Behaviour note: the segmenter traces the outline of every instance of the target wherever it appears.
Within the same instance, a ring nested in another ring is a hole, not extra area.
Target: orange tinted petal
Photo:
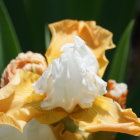
[[[127,89],[124,91],[121,92],[123,93],[119,96],[115,96],[111,94],[111,91],[115,89],[115,81],[113,80],[109,80],[107,83],[108,88],[107,91],[107,92],[105,96],[111,98],[115,101],[119,103],[120,104],[122,108],[126,108],[126,102],[128,93],[128,89]]]
[[[2,76],[0,83],[0,87],[3,87],[9,83],[9,82],[13,77],[18,69],[21,69],[36,73],[37,74],[41,75],[46,69],[47,68],[47,64],[45,59],[42,55],[38,53],[34,53],[30,51],[29,51],[25,53],[19,53],[19,55],[8,64],[3,73]]]
[[[62,52],[60,50],[61,46],[67,43],[73,42],[72,37],[74,35],[76,35],[82,38],[93,52],[94,52],[95,56],[96,56],[99,63],[99,76],[102,76],[105,70],[108,63],[108,61],[105,56],[105,50],[110,49],[114,47],[114,45],[112,41],[112,33],[105,29],[99,26],[97,26],[95,21],[90,21],[84,22],[86,21],[68,20],[63,20],[49,25],[50,30],[52,34],[52,38],[51,43],[46,53],[47,61],[48,59],[48,64],[51,64],[52,61],[60,56]]]
[[[112,99],[102,96],[100,96],[94,101],[93,106],[92,108],[86,109],[84,110],[80,109],[71,115],[72,119],[74,119],[77,123],[79,126],[81,130],[89,132],[104,131],[109,131],[125,133],[137,136],[140,136],[140,119],[133,113],[131,109],[121,109],[121,108],[118,103],[114,102],[113,101]]]

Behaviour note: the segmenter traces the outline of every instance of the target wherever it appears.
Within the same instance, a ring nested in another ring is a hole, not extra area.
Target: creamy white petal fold
[[[53,132],[49,126],[45,124],[41,124],[37,121],[35,120],[31,120],[25,127],[23,133],[22,133],[15,128],[7,125],[0,125],[0,140],[56,140],[55,135],[54,136]]]
[[[88,48],[83,40],[77,36],[74,36],[74,43],[65,44],[65,45],[60,48],[64,52],[59,58],[55,59],[45,72],[43,74],[39,80],[33,84],[36,93],[43,94],[47,93],[47,96],[41,104],[41,107],[47,110],[50,109],[57,108],[55,107],[60,107],[64,108],[67,112],[71,112],[74,108],[76,105],[80,105],[81,108],[90,108],[95,98],[106,93],[106,83],[97,75],[98,71],[98,62],[95,56],[92,51]]]

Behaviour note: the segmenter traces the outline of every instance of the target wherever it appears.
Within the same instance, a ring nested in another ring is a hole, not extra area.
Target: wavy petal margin
[[[13,78],[7,85],[0,89],[0,124],[7,124],[12,126],[22,131],[27,122],[31,120],[33,118],[35,118],[42,123],[47,124],[55,123],[56,122],[62,119],[66,116],[67,116],[67,113],[60,108],[58,108],[51,110],[46,111],[41,108],[40,106],[40,102],[44,99],[46,95],[41,95],[34,93],[34,89],[33,89],[32,85],[40,76],[34,73],[27,71],[22,70],[18,70],[14,77]]]
[[[133,113],[131,109],[121,109],[120,105],[116,102],[113,101],[113,100],[103,96],[99,96],[94,102],[92,108],[91,108],[84,110],[80,109],[78,110],[70,116],[79,126],[80,130],[88,132],[107,131],[117,132],[126,133],[131,135],[140,136],[140,119]]]
[[[21,131],[23,130],[23,128],[28,121],[37,116],[41,114],[43,112],[41,112],[35,108],[34,108],[28,104],[27,100],[28,96],[32,95],[33,93],[32,83],[36,81],[39,77],[38,75],[31,72],[24,71],[19,69],[13,78],[7,85],[0,89],[0,124],[7,124],[15,127]],[[42,96],[41,95],[38,97],[38,101],[40,101],[42,100]]]
[[[109,49],[114,48],[115,46],[112,41],[112,33],[105,29],[99,26],[97,26],[95,21],[86,21],[68,20],[63,20],[58,22],[50,24],[49,27],[52,35],[52,39],[49,47],[46,53],[48,64],[51,64],[54,59],[58,58],[61,54],[62,53],[60,50],[61,46],[67,43],[69,43],[73,42],[72,37],[74,35],[76,35],[82,38],[94,53],[99,63],[99,70],[98,74],[101,78],[102,77],[107,66],[108,62],[107,58],[105,56],[105,51]]]

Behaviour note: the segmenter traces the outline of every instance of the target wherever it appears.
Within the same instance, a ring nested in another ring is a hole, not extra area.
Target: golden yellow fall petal
[[[52,129],[56,137],[56,140],[84,140],[83,136],[77,133],[74,133],[67,131],[64,130],[64,125],[60,123],[61,124],[57,124],[54,128],[53,126]]]
[[[35,108],[34,108],[28,104],[27,99],[28,97],[32,95],[34,91],[33,90],[32,85],[39,77],[38,75],[31,72],[24,71],[22,70],[18,70],[14,77],[7,85],[0,89],[0,124],[6,124],[11,125],[17,128],[22,131],[22,130],[26,123],[34,117],[39,116],[41,112]],[[38,101],[42,100],[41,96],[39,99],[38,97]],[[36,103],[36,100],[35,101]]]
[[[12,126],[15,127],[20,130],[20,127],[18,123],[11,117],[2,112],[0,112],[0,124],[7,124]]]
[[[68,20],[63,20],[58,22],[50,24],[49,27],[52,34],[52,39],[49,47],[46,53],[47,61],[48,59],[48,64],[51,64],[54,59],[58,58],[61,54],[62,53],[60,50],[61,46],[67,43],[69,43],[73,42],[72,37],[74,35],[76,35],[82,38],[93,52],[94,52],[95,56],[96,56],[99,63],[99,70],[98,74],[101,78],[102,76],[108,63],[108,61],[106,57],[105,56],[105,50],[107,50],[115,47],[115,46],[112,41],[112,33],[105,29],[99,26],[97,26],[95,21],[86,21]]]
[[[45,110],[45,111],[41,113],[43,114],[35,118],[41,123],[46,124],[50,124],[55,123],[61,120],[67,116],[68,114],[68,113],[64,111],[64,110],[60,108],[56,108],[56,109],[49,110]]]
[[[137,117],[135,113],[133,113],[131,109],[122,109],[118,103],[113,101],[112,99],[103,96],[99,96],[94,102],[92,108],[86,109],[85,110],[81,109],[77,110],[76,112],[71,114],[70,117],[78,124],[80,129],[83,131],[89,132],[104,131],[109,131],[125,133],[137,136],[140,136],[140,119],[138,118]]]

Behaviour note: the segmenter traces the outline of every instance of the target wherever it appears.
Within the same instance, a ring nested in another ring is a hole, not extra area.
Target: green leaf
[[[12,24],[6,8],[2,0],[0,0],[0,75],[6,65],[11,59],[17,56],[17,55],[20,51],[20,46],[18,41],[16,35],[14,28]]]
[[[44,0],[40,1],[34,0],[4,0],[5,3],[12,18],[14,25],[19,36],[20,41],[22,48],[24,51],[31,50],[37,52],[39,52],[44,53],[45,49],[44,25],[49,22],[50,23],[58,21],[64,19],[68,19],[89,20],[93,20],[97,21],[97,24],[113,32],[114,34],[114,38],[115,44],[119,39],[122,32],[130,20],[134,17],[138,0],[129,0],[125,1],[119,0],[107,0],[109,1],[103,0]],[[119,22],[121,24],[115,24]],[[119,11],[118,9],[119,6]]]
[[[4,66],[4,62],[3,49],[2,44],[1,31],[0,33],[0,75],[2,73]]]
[[[45,27],[45,45],[46,51],[50,43],[50,39],[51,37],[50,32],[48,26],[47,24]]]
[[[44,15],[47,14],[43,11],[46,7],[45,3],[44,5],[44,0],[40,1],[32,0],[6,0],[4,1],[7,7],[12,19],[20,41],[22,49],[24,52],[29,51],[44,53],[45,49],[45,35],[44,37],[45,32],[44,28],[45,24],[44,21],[45,19]]]
[[[134,21],[131,21],[124,32],[117,47],[112,63],[110,70],[109,76],[108,79],[115,79],[117,82],[121,82],[125,80],[125,75],[126,73],[128,60],[130,48],[130,40],[133,27],[134,23]]]

